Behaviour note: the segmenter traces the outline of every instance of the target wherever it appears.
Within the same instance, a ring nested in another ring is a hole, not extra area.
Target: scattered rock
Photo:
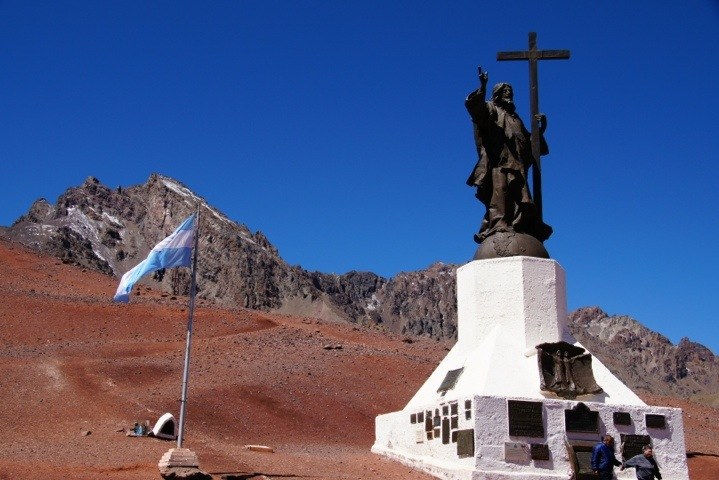
[[[251,451],[269,453],[274,453],[274,449],[272,447],[261,445],[245,445],[245,447],[244,448]]]

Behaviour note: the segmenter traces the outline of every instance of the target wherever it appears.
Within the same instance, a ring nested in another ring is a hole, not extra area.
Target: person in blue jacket
[[[656,479],[661,480],[662,478],[657,464],[653,457],[652,445],[647,445],[643,447],[643,453],[635,456],[631,458],[622,464],[621,470],[633,467],[636,469],[636,478],[639,480],[652,480]]]
[[[599,443],[593,448],[590,465],[593,471],[598,474],[600,480],[611,480],[613,477],[614,466],[619,466],[622,464],[616,458],[614,454],[614,438],[610,435],[605,435],[600,443]]]

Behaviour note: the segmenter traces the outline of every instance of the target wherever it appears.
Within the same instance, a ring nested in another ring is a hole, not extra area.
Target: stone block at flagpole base
[[[208,474],[200,470],[198,458],[194,452],[186,448],[174,448],[167,451],[162,457],[158,464],[158,468],[162,477],[167,480],[210,480],[213,478]]]

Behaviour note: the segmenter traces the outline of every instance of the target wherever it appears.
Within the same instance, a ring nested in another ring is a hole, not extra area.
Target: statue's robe
[[[519,116],[514,111],[509,111],[492,101],[484,102],[484,93],[478,90],[467,96],[465,104],[473,122],[475,143],[477,148],[478,160],[472,172],[467,180],[467,184],[477,188],[477,197],[487,208],[479,233],[475,237],[479,243],[494,233],[502,231],[507,232],[514,231],[531,235],[543,242],[551,233],[551,228],[539,220],[527,182],[529,167],[536,163],[532,153],[530,135]],[[545,140],[541,137],[541,154],[548,154],[548,147]]]

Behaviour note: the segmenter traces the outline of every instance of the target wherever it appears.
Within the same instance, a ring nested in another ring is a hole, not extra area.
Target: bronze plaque
[[[622,459],[625,461],[635,456],[643,453],[642,450],[645,445],[649,445],[651,442],[650,436],[646,435],[621,434],[621,440],[622,444],[621,449]]]
[[[457,454],[459,458],[474,457],[474,429],[469,429],[465,430],[457,430]]]
[[[504,458],[505,462],[510,463],[525,464],[529,463],[530,458],[528,445],[524,443],[514,442],[505,442],[504,447]]]
[[[454,387],[459,377],[463,371],[463,367],[455,370],[448,371],[440,386],[436,392],[446,392]]]
[[[646,424],[647,428],[653,428],[662,429],[666,428],[666,420],[664,415],[654,414],[646,414]]]
[[[613,421],[615,425],[631,425],[631,417],[629,413],[630,412],[613,412]]]
[[[570,410],[565,410],[565,427],[567,432],[590,433],[599,433],[599,425],[598,421],[600,412],[592,411],[583,403],[579,403],[576,407]]]
[[[547,444],[530,444],[530,453],[531,459],[536,460],[549,460],[550,452],[549,448]]]
[[[592,447],[577,446],[573,446],[572,452],[573,450],[576,469],[576,476],[577,480],[583,480],[598,479],[599,477],[594,472],[591,467]]]
[[[451,431],[450,426],[450,422],[448,418],[444,418],[442,421],[441,433],[442,443],[446,444],[450,443],[450,433]]]
[[[508,410],[509,436],[544,437],[543,412],[543,406],[542,402],[523,401],[515,400],[507,400]]]
[[[584,450],[576,450],[575,448],[574,453],[577,457],[577,463],[578,469],[577,476],[582,476],[586,478],[587,473],[590,475],[594,473],[592,469],[592,452]]]
[[[585,352],[583,348],[562,341],[555,343],[544,343],[536,346],[540,380],[540,390],[552,392],[564,398],[573,399],[580,395],[594,394],[602,392],[602,388],[596,383],[593,375],[591,354]]]

